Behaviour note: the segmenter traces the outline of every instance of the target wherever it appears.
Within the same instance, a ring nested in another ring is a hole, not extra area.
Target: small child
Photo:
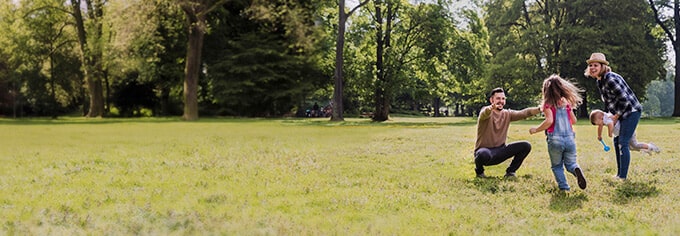
[[[620,129],[619,122],[613,122],[612,114],[596,109],[590,112],[590,118],[591,124],[598,126],[597,136],[598,140],[602,140],[602,132],[603,126],[607,126],[608,132],[609,137],[618,137]],[[643,152],[649,154],[652,152],[660,153],[660,148],[659,148],[651,142],[649,143],[638,142],[636,138],[636,134],[634,133],[631,138],[629,143],[630,149]]]
[[[564,172],[564,168],[571,173],[577,178],[578,185],[581,189],[585,189],[587,185],[586,180],[580,167],[577,161],[577,154],[575,140],[575,134],[572,126],[576,121],[576,117],[572,109],[582,103],[581,90],[573,84],[557,75],[553,75],[544,80],[542,90],[542,109],[546,118],[540,125],[529,130],[530,135],[544,130],[547,137],[548,150],[551,163],[551,168],[559,188],[562,191],[569,191],[570,187],[566,179]]]

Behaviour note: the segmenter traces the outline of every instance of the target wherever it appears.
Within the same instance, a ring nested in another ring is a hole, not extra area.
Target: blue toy
[[[607,152],[610,150],[610,147],[605,144],[603,140],[600,140],[600,141],[604,147],[604,151]]]

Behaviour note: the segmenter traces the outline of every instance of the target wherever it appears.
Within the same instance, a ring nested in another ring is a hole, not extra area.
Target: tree
[[[204,37],[208,30],[208,25],[206,21],[206,15],[229,0],[176,0],[186,15],[187,19],[186,25],[188,34],[184,88],[184,112],[182,118],[189,121],[198,120],[198,79],[201,72],[201,60]]]
[[[322,70],[323,60],[319,58],[328,52],[329,38],[315,20],[318,6],[314,1],[300,1],[274,0],[251,3],[247,1],[232,1],[209,15],[211,26],[211,34],[206,36],[204,64],[208,71],[201,85],[200,107],[217,115],[270,117],[289,114],[297,107],[301,109],[304,100],[317,89],[330,87],[330,69]],[[325,48],[320,47],[321,43]]]
[[[6,79],[5,91],[9,91],[9,103],[11,107],[13,116],[26,114],[43,116],[48,115],[55,118],[61,114],[70,112],[77,107],[74,105],[82,95],[79,90],[82,85],[79,68],[71,65],[79,64],[74,48],[75,42],[74,32],[69,20],[70,15],[63,8],[65,2],[58,0],[38,0],[11,3],[7,5],[3,5],[2,26],[4,36],[0,42],[3,58],[3,85]]]
[[[673,80],[669,78],[670,79],[652,81],[647,88],[646,95],[647,93],[647,101],[643,102],[644,111],[646,115],[653,116],[671,116],[673,112],[674,85]]]
[[[648,0],[650,6],[653,12],[655,20],[662,29],[668,39],[671,43],[674,53],[675,59],[675,63],[674,67],[675,71],[680,71],[680,41],[678,41],[677,35],[680,30],[680,0],[673,0],[672,6],[670,5],[668,0]],[[673,110],[672,116],[676,117],[680,116],[680,74],[676,73],[674,77],[674,90],[675,92]],[[673,15],[665,15],[662,13],[668,10],[672,11]]]
[[[455,115],[459,115],[473,103],[471,95],[479,92],[479,80],[483,78],[488,60],[488,32],[475,11],[465,10],[460,11],[460,18],[465,21],[466,28],[456,26],[457,22],[447,7],[441,4],[418,5],[418,11],[410,17],[412,21],[422,21],[422,33],[414,40],[419,49],[415,50],[416,56],[417,73],[413,75],[413,79],[406,80],[406,86],[398,89],[405,92],[411,91],[418,95],[414,97],[428,102],[432,101],[434,110],[434,116],[440,116],[439,108],[444,105],[453,105]]]
[[[343,95],[344,79],[343,70],[344,56],[343,58],[345,39],[346,22],[348,18],[358,9],[362,6],[367,4],[370,0],[365,0],[361,2],[347,13],[345,9],[345,0],[338,0],[339,17],[337,37],[336,40],[336,52],[335,63],[334,82],[333,105],[333,109],[331,119],[331,121],[344,121]]]
[[[370,8],[365,8],[352,20],[353,28],[347,32],[347,56],[346,64],[347,82],[344,89],[351,99],[343,104],[348,104],[358,112],[373,111],[373,121],[386,121],[392,109],[401,109],[416,110],[438,100],[453,103],[447,96],[457,92],[462,99],[469,99],[469,91],[477,91],[477,80],[483,76],[488,53],[486,30],[471,14],[467,16],[470,24],[468,29],[457,29],[455,18],[446,2],[412,4],[406,1],[379,1],[370,3]],[[366,55],[370,50],[375,55]]]
[[[406,71],[416,59],[414,52],[419,49],[418,43],[425,31],[423,26],[427,19],[418,17],[424,4],[420,4],[419,7],[414,7],[409,3],[398,0],[376,0],[373,5],[374,9],[372,13],[373,24],[373,28],[375,35],[375,71],[373,87],[373,91],[374,110],[372,120],[380,122],[388,120],[391,106],[396,88],[400,87],[411,76],[410,72]]]
[[[663,46],[653,31],[650,13],[641,1],[619,1],[607,0],[598,2],[542,0],[534,1],[497,0],[489,3],[487,16],[491,38],[491,51],[495,55],[492,61],[489,87],[505,87],[509,92],[509,107],[518,107],[535,105],[540,92],[540,83],[548,74],[557,73],[566,78],[576,78],[581,86],[586,87],[586,104],[594,105],[597,100],[588,98],[600,98],[592,79],[584,78],[585,60],[593,52],[604,52],[612,63],[613,70],[625,77],[634,91],[638,91],[637,95],[642,99],[645,86],[653,79],[657,79],[663,70]],[[587,115],[586,106],[581,106],[581,116]],[[642,17],[629,17],[633,15]]]
[[[141,106],[151,109],[154,115],[168,116],[173,115],[182,115],[182,82],[184,78],[184,72],[187,41],[186,37],[184,13],[176,3],[168,1],[127,0],[129,1],[115,1],[108,5],[106,23],[109,27],[111,32],[110,39],[105,56],[110,77],[112,77],[111,92],[114,96],[110,100],[114,103],[132,103],[136,106]],[[144,85],[153,85],[153,89],[156,93],[156,104],[148,105],[148,98],[138,99],[114,95],[120,95],[116,88],[125,88],[131,84]],[[119,101],[121,99],[129,101]]]
[[[74,42],[69,35],[67,16],[63,11],[55,10],[63,3],[60,1],[34,1],[21,7],[29,8],[24,18],[28,31],[31,32],[31,38],[36,42],[33,56],[44,62],[36,66],[46,67],[41,71],[48,71],[41,78],[46,79],[47,87],[50,98],[49,102],[45,103],[47,111],[53,118],[57,118],[60,105],[57,95],[57,90],[61,88],[66,90],[68,94],[72,90],[68,88],[69,84],[64,82],[64,80],[60,81],[60,78],[67,78],[68,73],[59,73],[58,69],[63,67],[59,65],[66,59],[71,48],[71,44]]]
[[[102,34],[103,30],[102,19],[104,16],[104,6],[107,0],[84,0],[84,2],[80,0],[70,0],[72,11],[72,16],[74,17],[77,35],[81,53],[82,68],[89,96],[89,108],[86,117],[102,117],[104,114],[104,100],[102,80],[104,76],[102,61]],[[84,17],[81,7],[86,9],[86,17]]]

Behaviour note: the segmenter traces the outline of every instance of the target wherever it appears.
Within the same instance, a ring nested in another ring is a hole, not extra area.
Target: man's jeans
[[[514,156],[514,157],[508,168],[506,169],[506,173],[513,173],[517,171],[526,157],[531,151],[531,143],[524,141],[519,141],[493,148],[480,148],[474,152],[476,168],[475,170],[477,175],[484,173],[484,166],[490,166],[499,164]]]

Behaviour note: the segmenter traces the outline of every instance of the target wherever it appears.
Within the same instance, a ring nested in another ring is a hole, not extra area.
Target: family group
[[[541,132],[545,133],[552,171],[559,189],[563,191],[571,191],[565,175],[565,170],[575,176],[579,187],[584,190],[588,185],[583,172],[577,161],[577,152],[573,125],[577,120],[573,110],[582,103],[581,89],[571,82],[557,75],[553,75],[544,80],[542,87],[542,100],[540,106],[521,110],[504,109],[506,98],[504,90],[500,88],[493,89],[489,95],[490,105],[481,108],[477,123],[477,136],[474,151],[476,176],[482,178],[486,177],[483,166],[497,165],[511,158],[512,160],[506,171],[505,177],[515,177],[516,173],[531,150],[531,144],[526,141],[506,142],[510,122],[525,119],[540,113],[544,113],[544,119],[538,126],[530,128],[529,133],[533,134]],[[654,143],[638,143],[635,133],[642,111],[642,105],[622,76],[612,71],[603,53],[593,53],[586,61],[587,65],[584,73],[586,77],[595,79],[605,110],[594,110],[590,112],[590,123],[597,127],[597,139],[601,141],[603,127],[607,127],[608,136],[613,138],[617,164],[617,174],[614,178],[618,180],[627,179],[631,158],[631,150],[639,150],[649,153],[661,151]]]

